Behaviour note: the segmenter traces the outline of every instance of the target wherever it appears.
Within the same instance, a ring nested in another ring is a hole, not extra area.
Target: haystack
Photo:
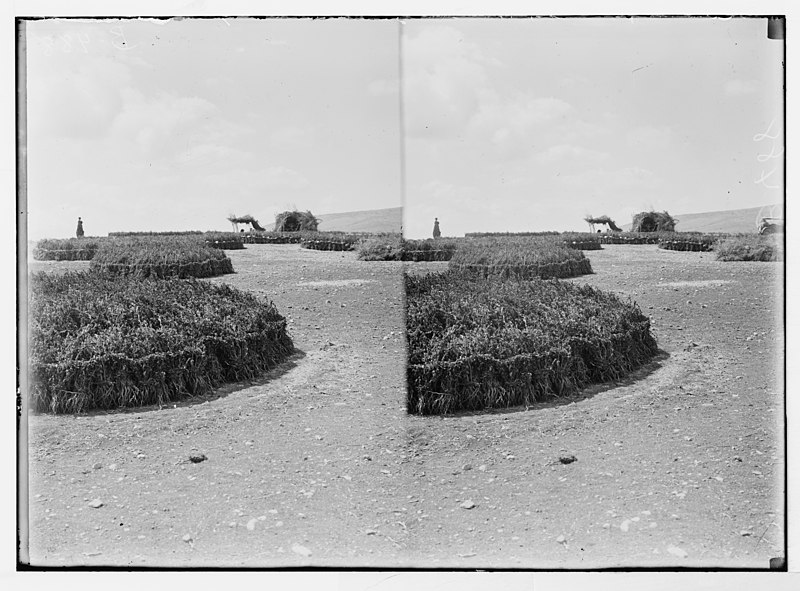
[[[235,224],[243,223],[247,223],[251,224],[253,229],[257,231],[266,231],[252,215],[247,214],[243,216],[238,216],[232,215],[227,218],[234,226],[234,231],[238,230]]]
[[[608,225],[609,229],[616,232],[620,232],[622,231],[609,216],[605,215],[598,217],[594,217],[590,215],[584,218],[584,219],[590,226],[592,233],[594,233],[594,224],[604,224]]]
[[[634,232],[674,232],[676,221],[667,211],[661,212],[650,211],[637,214],[633,217],[631,231]]]
[[[287,211],[276,215],[274,231],[285,232],[308,231],[317,231],[320,220],[313,215],[310,211],[303,212],[297,211]]]

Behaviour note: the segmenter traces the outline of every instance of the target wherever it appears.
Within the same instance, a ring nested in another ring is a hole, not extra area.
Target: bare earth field
[[[76,416],[29,417],[30,557],[34,565],[203,566],[291,567],[295,566],[465,568],[593,568],[623,566],[768,568],[770,558],[784,555],[783,267],[775,263],[717,263],[711,254],[659,250],[656,246],[609,246],[587,253],[596,274],[572,279],[631,297],[651,318],[662,356],[626,381],[589,388],[578,397],[498,412],[439,417],[409,417],[405,411],[405,359],[402,263],[357,262],[354,253],[315,252],[290,245],[250,245],[246,250],[228,252],[238,273],[211,280],[266,294],[289,319],[290,333],[301,353],[262,380],[223,387],[214,396],[165,407]],[[31,263],[31,269],[83,269],[84,263]],[[447,267],[445,263],[412,263],[414,272]],[[192,453],[205,453],[207,461],[190,463]],[[558,457],[570,455],[578,460],[564,465]]]

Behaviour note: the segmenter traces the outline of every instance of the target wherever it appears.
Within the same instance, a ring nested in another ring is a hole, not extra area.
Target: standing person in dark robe
[[[84,234],[83,223],[80,217],[78,219],[76,233],[76,238],[80,238],[84,237]]]
[[[436,239],[440,238],[441,234],[440,228],[439,225],[438,218],[435,218],[435,220],[433,230],[433,238]]]

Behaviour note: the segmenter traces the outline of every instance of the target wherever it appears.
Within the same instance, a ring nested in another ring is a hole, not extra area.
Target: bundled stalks
[[[560,241],[560,237],[520,238],[470,240],[461,245],[455,253],[449,264],[450,269],[463,271],[482,276],[495,276],[512,279],[555,278],[565,278],[592,273],[590,261],[584,255],[582,251],[568,248]]]
[[[748,261],[769,262],[780,261],[784,260],[783,251],[783,235],[778,234],[764,235],[751,234],[728,237],[720,241],[715,247],[717,260],[728,262],[735,261]]]
[[[675,226],[678,221],[665,211],[662,212],[651,211],[647,212],[640,212],[633,217],[631,229],[634,232],[675,232]]]
[[[493,238],[516,237],[530,237],[553,236],[557,236],[561,233],[557,231],[540,231],[538,232],[477,232],[465,233],[465,238]]]
[[[451,239],[427,239],[423,240],[403,240],[401,256],[401,260],[418,262],[423,261],[450,261],[457,249],[457,242]]]
[[[117,238],[104,242],[90,263],[90,268],[94,271],[126,276],[131,275],[141,278],[154,277],[162,278],[169,277],[209,277],[234,272],[232,262],[223,251],[209,246],[201,236],[152,236],[150,237],[139,237]]]
[[[399,234],[394,235],[376,236],[366,239],[359,243],[357,247],[358,259],[366,261],[397,261],[401,260],[403,241]]]
[[[354,250],[357,245],[364,239],[364,235],[358,234],[351,234],[340,232],[316,232],[312,234],[304,236],[301,241],[302,248],[317,250],[340,251],[347,251]]]
[[[453,239],[444,239],[408,240],[404,239],[398,234],[387,234],[368,238],[358,245],[359,256],[360,260],[380,260],[411,261],[417,262],[424,261],[449,261],[452,257],[457,248],[457,241]]]
[[[313,234],[313,232],[277,232],[268,231],[264,232],[250,232],[241,234],[244,244],[299,244],[305,236]]]
[[[564,245],[570,248],[580,250],[598,250],[602,249],[601,242],[599,235],[590,233],[572,232],[568,232],[560,235],[560,237],[563,241]]]
[[[86,237],[82,238],[56,239],[47,239],[39,240],[36,244],[33,251],[33,259],[38,260],[77,261],[79,260],[84,261],[92,260],[105,238],[95,238]]]
[[[286,211],[276,215],[274,229],[277,232],[318,231],[318,225],[322,220],[318,219],[309,211],[304,212],[295,210],[296,211]]]
[[[613,294],[566,282],[552,281],[506,281],[495,278],[480,280],[462,273],[450,272],[406,277],[408,361],[407,366],[407,408],[410,413],[434,414],[531,404],[549,397],[568,395],[589,384],[618,379],[650,360],[657,351],[657,345],[650,331],[649,319],[632,303],[624,303]]]
[[[241,216],[236,216],[235,214],[231,214],[227,219],[237,228],[240,223],[246,224],[250,224],[253,230],[258,231],[265,231],[266,229],[260,225],[258,221],[252,215],[248,214]]]
[[[620,233],[602,234],[598,235],[601,244],[625,244],[629,245],[650,244],[658,244],[661,239],[674,236],[675,232],[622,232]]]
[[[680,233],[676,233],[671,237],[660,239],[658,243],[659,248],[663,249],[679,251],[707,252],[713,250],[715,244],[718,240],[717,236],[711,235]]]
[[[137,237],[160,236],[181,236],[200,235],[204,233],[201,231],[198,230],[194,231],[163,231],[159,232],[149,231],[131,231],[109,232],[108,237]]]
[[[205,394],[221,384],[254,378],[283,361],[295,349],[286,331],[286,323],[273,304],[227,286],[192,280],[142,280],[133,277],[113,278],[106,275],[70,272],[62,275],[40,273],[32,275],[31,290],[29,357],[31,407],[38,412],[69,413],[167,403],[188,397]]]
[[[210,247],[222,250],[237,250],[245,248],[243,239],[244,233],[226,232],[206,232],[203,236],[205,241]]]

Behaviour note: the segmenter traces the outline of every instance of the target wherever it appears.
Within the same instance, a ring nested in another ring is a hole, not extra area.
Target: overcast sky
[[[429,236],[437,215],[444,235],[461,235],[468,231],[587,230],[584,215],[609,215],[621,225],[630,222],[633,213],[654,208],[676,214],[752,207],[781,202],[783,190],[765,187],[779,184],[780,170],[770,175],[778,159],[757,160],[772,150],[773,139],[753,140],[760,133],[782,131],[782,42],[766,39],[766,19],[542,19],[464,19],[409,21],[404,24],[403,74],[407,139],[407,198],[405,204],[405,231],[412,236]],[[775,143],[775,154],[782,147],[782,136]]]
[[[760,206],[782,200],[780,160],[763,157],[782,148],[781,42],[767,40],[765,19],[410,19],[402,25],[402,121],[400,107],[399,26],[394,20],[222,19],[167,21],[117,20],[40,20],[27,23],[27,70],[29,238],[70,236],[80,215],[90,236],[119,230],[228,229],[227,215],[250,213],[268,225],[276,213],[295,207],[319,214],[405,205],[404,230],[411,237],[429,236],[436,216],[446,236],[472,231],[585,230],[584,215],[609,215],[622,226],[638,211],[653,208],[677,214]],[[401,133],[405,139],[407,199],[401,198]]]
[[[316,214],[400,206],[400,158],[398,25],[396,21],[260,19],[186,19],[177,21],[103,20],[37,20],[27,24],[29,238],[73,236],[78,215],[83,218],[88,236],[120,230],[231,229],[226,216],[251,214],[265,224],[273,223],[275,214],[295,206]]]

